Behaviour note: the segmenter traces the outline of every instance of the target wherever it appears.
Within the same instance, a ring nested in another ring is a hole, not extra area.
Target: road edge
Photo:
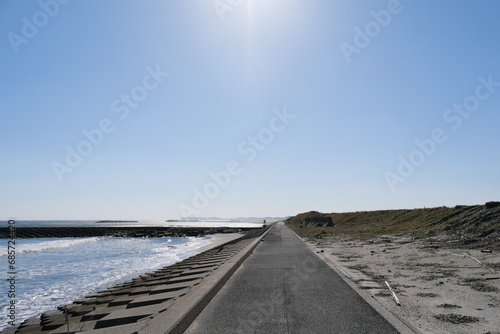
[[[262,239],[274,228],[277,223],[273,223],[262,234],[223,264],[213,273],[209,276],[189,294],[179,307],[171,309],[167,312],[158,314],[143,327],[140,332],[155,334],[182,334],[193,322],[246,259],[252,254],[254,249],[258,246]]]
[[[311,243],[307,242],[291,229],[290,229],[295,235],[298,238],[319,258],[324,262],[345,282],[366,302],[377,312],[383,317],[397,330],[402,334],[425,334],[414,326],[406,322],[398,317],[371,296],[367,291],[360,288],[346,273],[341,270],[329,259],[325,256],[321,256],[320,250],[316,248]]]

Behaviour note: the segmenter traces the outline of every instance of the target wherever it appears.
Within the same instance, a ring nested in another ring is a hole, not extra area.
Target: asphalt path
[[[192,334],[225,334],[267,333],[278,334],[312,333],[316,334],[325,333],[377,333],[390,334],[399,332],[367,303],[315,254],[287,227],[282,223],[278,223],[237,271],[197,318],[185,333]]]

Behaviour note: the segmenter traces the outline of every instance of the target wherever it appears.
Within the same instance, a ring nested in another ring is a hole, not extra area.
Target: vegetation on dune
[[[439,295],[435,293],[424,293],[420,292],[416,294],[419,297],[438,297]]]
[[[484,292],[494,292],[498,291],[498,288],[494,286],[484,282],[476,282],[471,284],[471,288],[477,291]]]
[[[436,315],[435,318],[440,320],[442,321],[449,322],[455,324],[469,323],[478,322],[482,319],[472,316],[468,316],[456,314],[439,314],[441,315]]]
[[[331,216],[327,214],[316,212],[318,211],[311,211],[306,213],[300,214],[296,216],[297,220],[299,220],[301,225],[303,225],[313,227],[330,227],[334,226]]]
[[[451,208],[447,207],[428,208],[397,210],[388,210],[336,213],[321,213],[314,211],[299,214],[286,220],[287,225],[303,237],[312,237],[331,235],[349,235],[359,238],[372,238],[379,235],[384,235],[412,233],[416,236],[432,236],[443,233],[452,236],[462,244],[485,245],[492,245],[497,248],[500,240],[500,202],[489,202],[483,205],[466,206],[462,205]],[[330,226],[315,226],[310,222],[331,221]]]
[[[461,306],[454,304],[445,303],[443,304],[437,305],[437,307],[450,309],[453,308],[462,308]]]

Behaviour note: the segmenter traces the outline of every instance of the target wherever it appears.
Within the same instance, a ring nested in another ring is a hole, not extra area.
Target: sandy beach
[[[446,242],[436,237],[415,240],[411,237],[380,236],[371,240],[358,240],[345,237],[331,237],[309,241],[319,256],[330,262],[361,288],[366,290],[377,301],[402,321],[411,325],[420,332],[436,334],[452,333],[469,334],[473,333],[492,334],[500,334],[500,258],[497,252],[482,252],[488,250],[447,247]],[[386,284],[386,280],[400,302],[399,306]]]

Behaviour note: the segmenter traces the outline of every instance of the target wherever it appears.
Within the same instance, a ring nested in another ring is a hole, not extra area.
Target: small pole
[[[401,304],[397,296],[387,281],[385,281],[386,286],[387,286],[395,300],[397,305],[400,306],[401,306]]]
[[[487,267],[488,266],[477,259],[473,257],[465,252],[461,252],[465,255],[478,263],[487,268],[493,273],[494,273],[496,272],[492,269]]]
[[[69,334],[70,333],[69,328],[69,318],[68,320],[69,316],[68,318],[67,306],[65,304],[64,308],[65,312],[65,321],[67,332],[67,334]]]

